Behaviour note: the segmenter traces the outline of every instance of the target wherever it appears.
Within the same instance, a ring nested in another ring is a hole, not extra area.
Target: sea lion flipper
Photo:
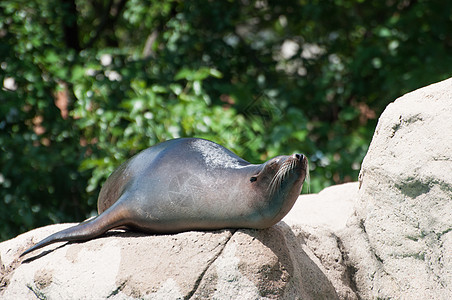
[[[125,217],[127,214],[124,210],[120,208],[121,205],[119,201],[98,216],[92,219],[55,233],[42,240],[22,253],[20,256],[21,257],[33,251],[56,242],[71,241],[85,241],[101,235],[111,229],[125,225],[126,221]]]
[[[77,230],[79,226],[83,224],[83,223],[77,225],[58,232],[53,234],[42,240],[22,253],[20,256],[21,257],[33,251],[41,248],[50,244],[63,241],[68,241],[67,238],[69,233]]]

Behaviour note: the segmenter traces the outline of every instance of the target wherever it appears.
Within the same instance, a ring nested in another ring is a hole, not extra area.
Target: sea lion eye
[[[250,178],[250,182],[255,182],[257,179],[257,177],[253,176]]]

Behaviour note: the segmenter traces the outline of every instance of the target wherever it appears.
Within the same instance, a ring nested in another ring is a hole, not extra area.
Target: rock
[[[297,240],[292,244],[305,252],[309,257],[322,271],[336,290],[339,299],[359,299],[353,280],[354,270],[348,265],[340,236],[343,230],[346,228],[347,220],[353,216],[354,212],[354,206],[356,202],[358,194],[358,183],[356,182],[329,187],[317,194],[303,195],[299,197],[295,206],[283,220],[290,226],[286,235],[292,237]],[[301,299],[311,299],[309,297]]]
[[[69,298],[74,299],[98,298],[126,299],[358,299],[347,281],[346,268],[334,234],[320,226],[328,224],[334,212],[328,204],[334,201],[328,197],[319,197],[315,195],[302,195],[286,221],[264,230],[228,230],[209,232],[188,232],[172,235],[149,235],[117,231],[83,243],[53,244],[26,256],[26,261],[19,260],[18,255],[29,246],[52,233],[73,225],[69,224],[52,225],[34,230],[0,244],[0,256],[7,271],[3,272],[3,288],[0,284],[0,299],[33,299],[37,298],[56,299]],[[336,199],[338,206],[344,208],[341,212],[351,214],[352,196],[357,192],[357,183],[327,188],[321,195],[329,195],[334,198],[343,193],[343,197]],[[308,215],[322,209],[330,211],[317,218]],[[334,228],[344,226],[346,216],[335,222]]]
[[[363,299],[452,299],[452,109],[452,78],[405,95],[389,105],[380,118],[368,152],[363,162],[360,177],[359,200],[356,207],[356,217],[350,220],[348,231],[341,236],[351,265],[356,269],[355,280],[357,290]]]
[[[4,261],[15,266],[8,278],[7,286],[1,295],[1,299],[32,299],[36,298],[55,299],[98,299],[102,298],[121,299],[269,299],[337,299],[336,291],[322,271],[303,251],[293,244],[296,240],[287,241],[281,224],[266,230],[247,230],[208,232],[190,232],[173,235],[150,236],[127,233],[111,233],[107,236],[82,243],[50,246],[42,252],[38,251],[30,260],[19,263],[16,252],[12,261]],[[42,236],[60,229],[60,224],[32,231],[27,235]],[[14,249],[1,244],[1,254],[26,249],[11,243]],[[22,241],[31,239],[20,237]]]
[[[190,293],[195,289],[197,278],[219,253],[223,246],[231,237],[231,232],[227,231],[209,232],[205,233],[193,232],[170,236],[145,236],[134,233],[111,233],[106,236],[83,243],[75,243],[67,245],[56,244],[29,256],[31,260],[25,260],[19,265],[16,261],[18,252],[30,245],[31,240],[37,241],[51,233],[74,224],[50,226],[31,231],[15,239],[19,246],[11,240],[9,245],[1,244],[0,251],[2,257],[10,252],[15,254],[2,262],[6,265],[17,265],[10,277],[8,287],[1,296],[6,299],[17,299],[18,295],[25,299],[36,297],[50,299],[85,299],[114,298],[122,299],[126,296],[134,298],[140,298],[150,294],[157,296],[161,294],[174,299]]]
[[[338,232],[346,227],[347,220],[354,212],[354,207],[358,194],[358,182],[329,187],[316,194],[301,195],[298,199],[295,205],[283,220],[291,227],[297,226],[302,228],[306,226],[313,227],[319,227],[327,229],[333,232]]]

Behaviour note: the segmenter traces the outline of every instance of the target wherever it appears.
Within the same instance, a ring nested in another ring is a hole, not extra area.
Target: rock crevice
[[[222,249],[215,255],[211,261],[209,261],[204,269],[196,280],[193,289],[183,298],[185,299],[189,299],[195,294],[198,289],[200,284],[204,277],[204,276],[209,269],[215,262],[218,258],[222,254],[228,243],[234,235],[237,230],[233,230],[231,234],[226,240],[224,244],[219,245]]]

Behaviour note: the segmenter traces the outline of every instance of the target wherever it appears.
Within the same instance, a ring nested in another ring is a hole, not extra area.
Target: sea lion
[[[249,228],[260,229],[270,227],[282,219],[292,207],[301,191],[307,170],[307,158],[301,154],[294,154],[290,156],[277,156],[262,164],[251,164],[227,149],[213,142],[197,138],[180,138],[166,141],[142,151],[125,162],[112,173],[101,189],[98,200],[99,216],[51,235],[22,253],[21,256],[52,243],[64,241],[82,241],[94,238],[113,228],[125,228],[150,233],[173,233],[192,230],[212,230],[230,228]]]

